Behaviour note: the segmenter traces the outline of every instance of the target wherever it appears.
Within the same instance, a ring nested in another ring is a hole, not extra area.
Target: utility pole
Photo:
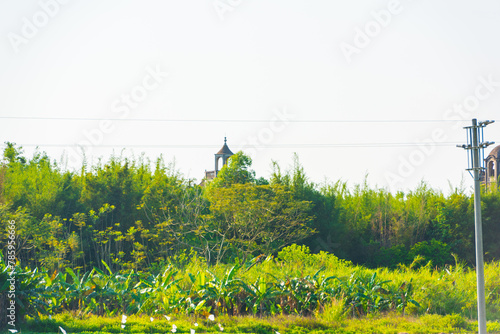
[[[481,214],[481,187],[480,183],[481,179],[481,174],[484,169],[484,148],[495,143],[491,142],[483,142],[483,128],[495,121],[485,121],[478,124],[477,119],[472,119],[472,126],[463,127],[467,130],[467,145],[456,145],[469,151],[468,158],[468,172],[473,172],[474,188],[475,231],[476,261],[477,291],[478,319],[479,334],[487,334],[486,329],[485,298],[484,264],[483,255],[482,221]]]

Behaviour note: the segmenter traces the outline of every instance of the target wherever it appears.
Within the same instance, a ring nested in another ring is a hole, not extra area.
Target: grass
[[[45,317],[38,319],[28,319],[21,332],[26,334],[45,333],[61,333],[58,328],[60,326],[70,333],[171,333],[173,323],[177,326],[177,333],[190,333],[190,329],[195,329],[196,333],[238,333],[279,334],[326,333],[406,333],[410,334],[425,333],[472,333],[477,332],[477,322],[471,321],[457,314],[443,316],[439,315],[408,316],[404,317],[395,313],[382,314],[356,319],[330,319],[326,317],[277,316],[261,318],[250,316],[233,317],[227,316],[216,317],[214,322],[204,318],[196,318],[184,316],[174,317],[169,321],[162,317],[156,317],[152,323],[148,316],[131,316],[127,318],[125,329],[121,329],[121,316],[112,318],[106,317],[90,316],[82,318],[75,317],[67,312],[55,316],[51,319]],[[500,333],[500,322],[488,322],[488,333]],[[220,330],[219,323],[223,326],[223,331]],[[194,327],[196,321],[200,326]]]

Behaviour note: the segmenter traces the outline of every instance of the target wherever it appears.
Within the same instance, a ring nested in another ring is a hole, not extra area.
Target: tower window
[[[494,161],[490,161],[488,164],[488,176],[490,177],[494,177],[495,175],[495,165]]]

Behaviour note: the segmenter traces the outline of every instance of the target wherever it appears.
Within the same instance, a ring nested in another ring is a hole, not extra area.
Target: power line
[[[431,146],[440,146],[444,147],[449,146],[456,146],[456,142],[442,142],[438,143],[434,142],[422,142],[418,143],[366,143],[332,144],[285,144],[263,145],[244,145],[243,148],[283,149],[284,148],[357,148],[373,148],[396,147],[408,147]],[[208,144],[202,145],[198,144],[194,145],[179,145],[157,144],[113,144],[91,145],[67,144],[19,144],[19,146],[26,147],[80,147],[85,148],[89,146],[96,148],[161,148],[184,149],[193,149],[218,148],[221,146]]]
[[[168,119],[154,118],[150,119],[138,118],[89,118],[79,117],[75,118],[67,117],[36,117],[14,116],[0,116],[0,119],[25,120],[42,120],[65,121],[105,121],[134,122],[188,122],[195,123],[193,122],[206,123],[259,123],[272,121],[272,119]],[[421,120],[417,119],[411,120],[351,120],[305,119],[283,119],[282,122],[295,123],[430,123],[453,122],[466,122],[466,120],[444,120],[440,119],[428,120]]]

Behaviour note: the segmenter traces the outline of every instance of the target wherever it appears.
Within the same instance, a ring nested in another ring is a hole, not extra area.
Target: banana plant
[[[138,312],[142,312],[151,313],[155,307],[158,307],[166,313],[168,313],[181,310],[184,302],[179,291],[181,290],[177,284],[182,279],[177,279],[175,278],[178,273],[170,264],[162,273],[148,277],[147,279],[141,279],[140,284],[145,287],[140,289],[140,294],[145,298],[141,298],[139,307],[138,308]]]
[[[140,294],[138,290],[138,286],[140,286],[139,275],[135,273],[135,272],[132,268],[127,275],[123,275],[119,274],[115,275],[115,279],[113,281],[113,288],[121,293],[117,293],[116,299],[119,307],[115,310],[122,314],[127,314],[134,313],[138,311],[136,302],[140,298]]]
[[[397,309],[402,311],[402,315],[405,316],[405,311],[409,303],[414,304],[417,308],[421,307],[419,303],[412,298],[414,290],[411,278],[409,282],[403,282],[397,290],[393,292],[394,303],[396,308]]]
[[[345,296],[345,304],[351,310],[352,316],[359,316],[367,314],[372,311],[381,311],[389,309],[391,302],[390,298],[391,294],[387,289],[387,285],[392,281],[388,280],[379,280],[375,271],[372,275],[364,275],[358,271],[351,274],[348,280],[339,279],[340,289],[336,292]]]
[[[51,276],[47,272],[43,273],[43,279],[42,283],[45,290],[49,295],[47,299],[47,305],[45,314],[54,314],[63,310],[65,306],[66,298],[65,294],[61,293],[63,289],[63,283],[65,283],[67,278],[67,273],[62,273],[55,270]]]
[[[70,267],[65,269],[66,273],[70,275],[72,279],[71,283],[66,282],[66,280],[62,281],[61,284],[64,290],[63,290],[66,297],[66,305],[71,309],[75,309],[81,313],[86,313],[86,302],[89,298],[89,295],[93,293],[96,287],[92,282],[92,279],[94,275],[95,269],[92,270],[81,275],[79,269],[76,274]]]
[[[242,284],[243,289],[248,293],[248,296],[244,299],[247,310],[251,310],[254,315],[258,314],[262,315],[267,312],[271,313],[272,308],[275,313],[276,311],[276,304],[278,297],[282,292],[278,289],[277,289],[275,283],[267,282],[264,277],[259,277],[254,284]]]
[[[328,283],[337,277],[334,276],[326,277],[319,275],[325,268],[321,267],[312,277],[308,275],[302,278],[288,278],[284,281],[273,276],[277,282],[276,287],[280,290],[278,307],[279,306],[281,313],[283,310],[287,313],[294,313],[303,315],[310,314],[316,309],[333,295],[336,294],[336,289]]]
[[[238,304],[238,295],[242,290],[242,282],[240,279],[234,278],[236,274],[241,267],[241,265],[237,264],[227,271],[223,278],[219,279],[215,274],[208,270],[206,271],[212,276],[212,280],[208,281],[204,288],[200,291],[202,295],[202,299],[209,301],[209,305],[213,306],[214,310],[218,310],[223,313],[235,313],[242,306]]]
[[[371,277],[357,277],[357,286],[360,305],[364,313],[367,314],[372,310],[376,311],[380,311],[388,308],[390,301],[387,297],[388,293],[384,286],[391,282],[390,280],[381,281],[377,279],[377,274],[378,273],[374,272]]]
[[[16,304],[20,306],[20,316],[23,317],[26,315],[37,316],[46,312],[48,305],[47,300],[51,297],[51,293],[45,290],[44,285],[43,275],[39,272],[37,268],[31,270],[27,268],[21,270],[20,266],[16,266],[15,270],[16,274]]]

